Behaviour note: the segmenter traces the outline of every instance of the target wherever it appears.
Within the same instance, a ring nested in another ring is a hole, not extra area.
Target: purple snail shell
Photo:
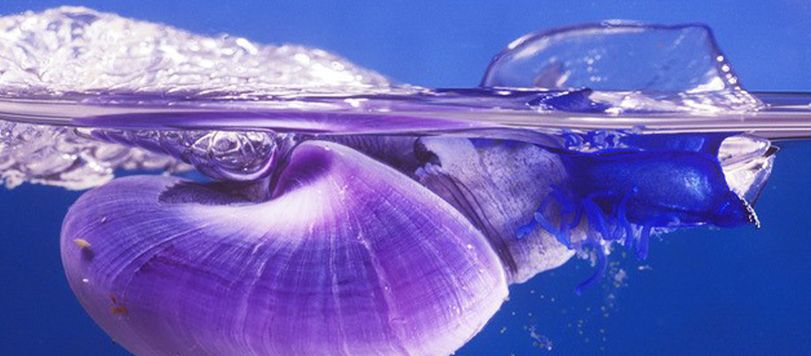
[[[266,200],[230,183],[199,184],[165,176],[137,176],[118,179],[83,195],[66,215],[61,239],[62,257],[69,284],[88,313],[117,342],[136,354],[163,355],[248,354],[406,354],[435,355],[452,353],[479,331],[507,297],[506,270],[484,236],[454,207],[406,176],[348,147],[329,142],[309,141],[295,147]]]

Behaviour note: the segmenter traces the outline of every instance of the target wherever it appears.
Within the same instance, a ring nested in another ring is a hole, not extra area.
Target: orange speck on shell
[[[92,247],[91,246],[91,245],[87,240],[80,238],[78,238],[73,240],[74,244],[83,249]]]
[[[122,305],[116,305],[111,307],[111,313],[115,315],[122,315],[127,314],[128,311],[126,307]]]

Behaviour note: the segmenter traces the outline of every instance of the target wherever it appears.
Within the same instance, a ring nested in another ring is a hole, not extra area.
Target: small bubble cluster
[[[192,165],[202,173],[212,178],[239,181],[255,180],[269,174],[279,156],[279,148],[283,147],[294,138],[290,135],[279,135],[271,132],[249,131],[212,131],[196,130],[182,131],[160,130],[144,130],[132,131],[101,129],[83,130],[88,136],[99,140],[139,147],[153,152],[166,154]]]

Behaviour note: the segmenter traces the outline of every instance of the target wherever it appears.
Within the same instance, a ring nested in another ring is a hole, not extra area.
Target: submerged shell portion
[[[83,195],[70,210],[64,223],[61,244],[63,262],[70,285],[87,311],[115,340],[136,354],[173,355],[233,354],[246,355],[338,354],[349,355],[382,354],[438,355],[452,353],[474,335],[497,310],[508,293],[504,269],[483,235],[449,204],[404,175],[349,148],[335,143],[312,141],[297,146],[280,175],[269,200],[257,203],[254,191],[228,183],[203,185],[168,177],[131,177],[118,179]]]

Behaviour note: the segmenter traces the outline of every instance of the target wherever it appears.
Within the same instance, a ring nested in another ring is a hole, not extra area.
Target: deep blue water
[[[458,353],[462,355],[535,355],[548,340],[553,345],[550,354],[694,354],[807,354],[811,349],[811,290],[808,274],[811,269],[811,212],[806,205],[811,196],[811,144],[782,143],[772,178],[757,207],[763,229],[698,230],[673,233],[653,243],[648,261],[612,256],[628,274],[622,287],[615,288],[609,280],[577,297],[573,287],[592,272],[585,262],[577,260],[512,289],[511,298],[483,332]],[[719,41],[746,86],[751,89],[811,91],[808,73],[811,50],[811,3],[805,0],[761,1],[627,1],[573,2],[555,1],[512,1],[509,5],[469,1],[461,2],[369,1],[266,4],[261,1],[172,1],[146,0],[109,2],[100,0],[71,2],[136,18],[167,23],[196,32],[207,33],[227,32],[262,42],[294,42],[327,49],[400,81],[434,87],[469,87],[477,84],[490,57],[513,39],[534,29],[611,18],[619,18],[668,23],[703,21],[714,28]],[[124,354],[85,314],[66,285],[59,259],[58,238],[62,217],[79,193],[52,187],[26,185],[0,192],[0,355]],[[65,3],[58,1],[4,1],[0,5],[0,14],[43,9]]]

